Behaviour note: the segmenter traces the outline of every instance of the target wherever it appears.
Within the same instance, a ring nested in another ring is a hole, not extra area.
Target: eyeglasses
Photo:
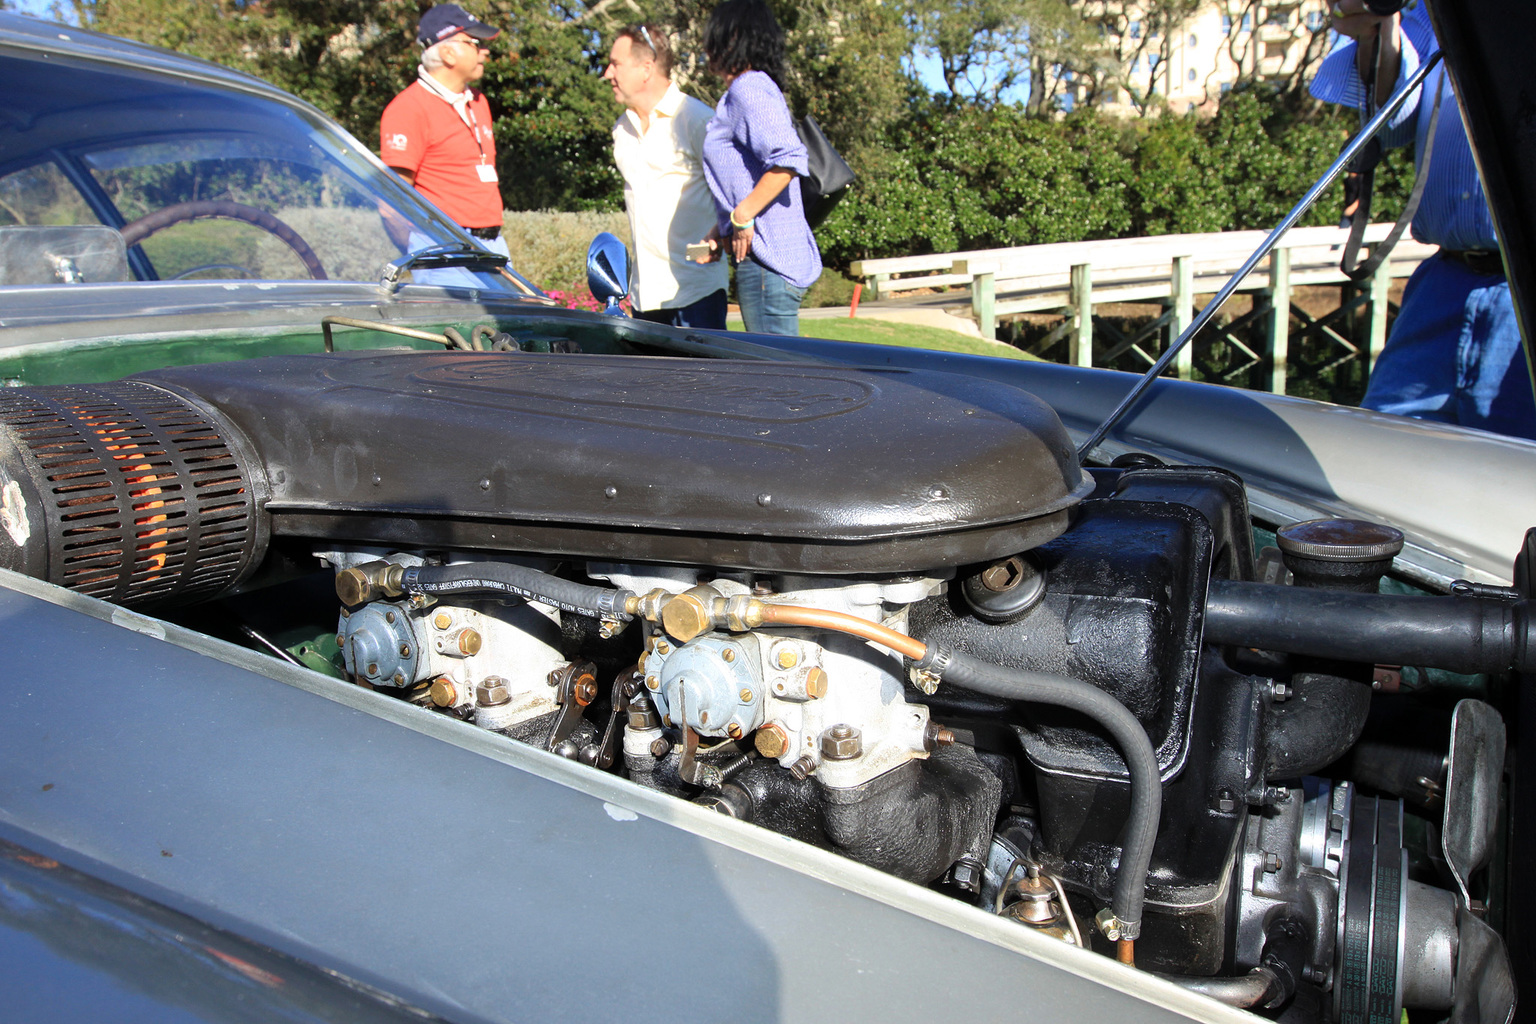
[[[652,52],[653,56],[659,52],[644,24],[638,24],[636,28],[645,44]]]
[[[466,44],[478,50],[490,50],[485,41],[465,36],[459,36],[447,41]]]

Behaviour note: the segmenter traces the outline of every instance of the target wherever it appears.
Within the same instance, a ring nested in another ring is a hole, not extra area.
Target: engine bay
[[[0,393],[0,475],[9,545],[0,565],[272,651],[277,656],[850,858],[1228,1003],[1287,1021],[1505,1020],[1514,1006],[1513,976],[1502,943],[1504,686],[1533,667],[1528,589],[1461,583],[1434,595],[1390,579],[1402,535],[1389,525],[1347,520],[1255,524],[1241,480],[1228,471],[1134,456],[1083,469],[1051,408],[1019,389],[935,372],[570,354],[376,352],[284,357],[155,371],[112,384],[16,388]]]

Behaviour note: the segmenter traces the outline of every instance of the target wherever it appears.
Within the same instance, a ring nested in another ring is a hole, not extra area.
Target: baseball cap
[[[489,40],[499,35],[499,30],[473,18],[457,4],[440,4],[429,9],[421,18],[418,29],[417,43],[429,47],[461,32],[480,40]]]

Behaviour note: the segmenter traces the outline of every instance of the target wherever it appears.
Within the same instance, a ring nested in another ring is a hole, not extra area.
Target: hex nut
[[[808,697],[816,699],[826,696],[827,691],[827,674],[822,668],[812,668],[807,673],[805,681],[805,690]]]
[[[862,754],[862,736],[859,728],[846,724],[836,724],[824,731],[820,739],[820,750],[825,759],[838,761],[855,759]]]
[[[440,676],[432,682],[429,692],[433,703],[440,707],[448,707],[457,704],[457,690],[452,680],[445,676]]]
[[[931,753],[940,747],[952,745],[957,740],[952,730],[941,726],[930,719],[925,725],[924,730],[923,744],[926,751]]]
[[[1221,813],[1232,813],[1237,810],[1238,802],[1236,795],[1230,789],[1222,789],[1217,794],[1212,804],[1213,809]]]
[[[480,682],[475,690],[475,700],[477,705],[483,707],[499,707],[509,704],[512,698],[507,680],[498,676],[489,676]]]
[[[790,739],[785,729],[777,723],[768,723],[756,731],[754,743],[757,750],[763,757],[776,760],[784,755],[790,748]]]
[[[598,689],[595,677],[589,674],[583,674],[573,683],[572,694],[578,705],[584,707],[591,704],[598,694]]]

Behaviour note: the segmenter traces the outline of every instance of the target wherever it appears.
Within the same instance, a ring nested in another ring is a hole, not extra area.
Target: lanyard
[[[464,109],[467,116],[466,124],[470,128],[480,154],[480,161],[483,165],[487,161],[483,145],[481,141],[480,132],[478,125],[478,120],[473,108],[473,100],[472,96],[466,100]]]

